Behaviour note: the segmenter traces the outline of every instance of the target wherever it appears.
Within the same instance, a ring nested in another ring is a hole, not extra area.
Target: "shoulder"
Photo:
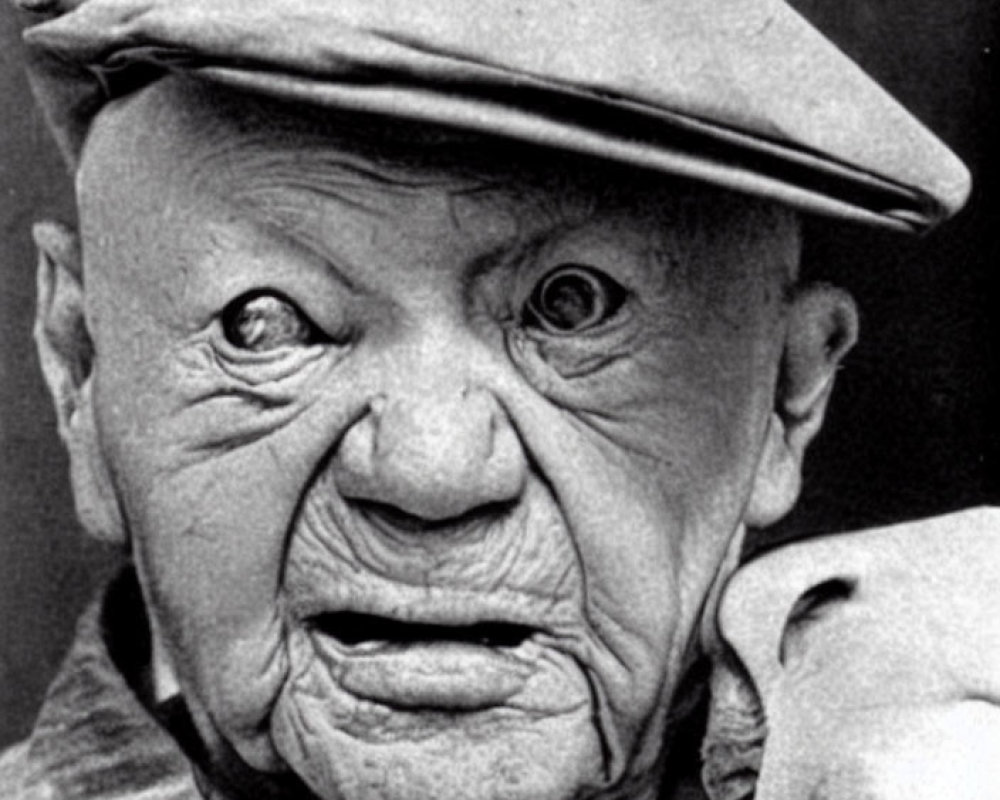
[[[709,777],[728,792],[749,766],[761,797],[810,797],[822,785],[825,797],[925,797],[958,796],[946,787],[962,787],[961,796],[992,797],[1000,755],[1000,629],[1000,509],[979,508],[915,522],[801,542],[773,551],[740,568],[726,586],[719,610],[708,741]],[[737,763],[721,756],[744,748],[750,761]],[[788,795],[776,787],[795,787]]]
[[[951,662],[962,657],[979,665],[987,652],[994,656],[990,663],[1000,663],[1000,618],[993,612],[1000,600],[1000,508],[983,507],[887,527],[822,537],[793,544],[767,554],[740,568],[728,584],[718,613],[721,633],[756,677],[769,684],[778,679],[780,655],[807,641],[815,646],[820,628],[849,627],[850,639],[836,637],[837,650],[850,640],[872,653],[878,648],[911,658],[915,647],[923,647],[925,656],[940,656],[946,648]]]
[[[128,642],[135,650],[147,638],[140,621],[119,619],[123,597],[109,589],[82,614],[71,648],[49,689],[29,738],[0,755],[0,800],[194,800],[199,796],[188,762],[180,748],[134,690],[124,669],[141,668],[143,656],[122,652],[117,660],[111,651],[113,641]]]
[[[12,746],[0,753],[0,800],[128,800],[132,798],[146,800],[195,800],[197,793],[189,777],[182,775],[165,776],[153,784],[136,780],[134,792],[120,782],[116,785],[101,787],[101,780],[94,782],[81,773],[79,780],[69,782],[50,779],[49,775],[41,774],[31,755],[32,740],[28,739]]]

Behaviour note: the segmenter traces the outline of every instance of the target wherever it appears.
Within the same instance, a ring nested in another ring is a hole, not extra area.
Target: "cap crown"
[[[89,124],[104,102],[170,70],[190,70],[211,79],[305,102],[448,124],[608,158],[776,199],[804,209],[915,230],[925,229],[958,210],[969,192],[969,174],[954,155],[847,57],[780,0],[327,0],[71,0],[60,2],[21,0],[21,6],[45,9],[51,18],[27,31],[39,93],[67,156],[74,162]]]

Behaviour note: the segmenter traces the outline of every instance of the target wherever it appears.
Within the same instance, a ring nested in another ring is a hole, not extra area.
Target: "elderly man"
[[[851,694],[853,681],[782,682],[782,667],[838,646],[814,621],[854,599],[878,555],[900,551],[897,532],[876,534],[859,567],[838,542],[818,557],[782,554],[738,574],[715,615],[747,527],[771,525],[796,502],[803,453],[820,425],[837,366],[856,338],[856,309],[842,290],[798,281],[799,210],[921,231],[959,208],[968,189],[965,170],[943,147],[780,2],[510,2],[231,2],[90,0],[24,4],[47,14],[28,34],[36,90],[76,177],[81,230],[40,224],[38,344],[70,459],[78,513],[89,532],[127,547],[133,564],[89,614],[30,740],[6,754],[0,767],[5,798],[42,798],[606,798],[699,797],[690,732],[706,653],[714,660],[704,783],[714,798],[747,796],[759,771],[763,798],[899,796],[864,750],[809,748],[836,714],[808,715],[814,700]],[[962,688],[992,702],[996,670],[976,663],[962,672]],[[842,728],[872,745],[888,723],[882,714]],[[977,710],[970,723],[996,743],[996,722]],[[955,735],[957,726],[931,715],[926,730]],[[997,555],[975,528],[968,544]],[[849,605],[891,615],[890,602]],[[972,775],[993,751],[967,758]]]

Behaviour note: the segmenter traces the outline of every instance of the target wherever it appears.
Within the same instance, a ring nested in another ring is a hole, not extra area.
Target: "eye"
[[[223,311],[222,322],[224,334],[229,343],[238,348],[255,352],[264,352],[288,346],[301,346],[315,343],[322,338],[320,331],[299,309],[294,303],[277,294],[268,292],[255,292],[243,296],[231,302]]]
[[[628,290],[603,273],[586,266],[575,264],[564,264],[551,271],[537,284],[527,302],[525,309],[525,321],[557,334],[582,332],[601,324],[615,315],[628,296]]]

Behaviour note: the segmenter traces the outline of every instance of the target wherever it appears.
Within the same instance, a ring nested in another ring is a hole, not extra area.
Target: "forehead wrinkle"
[[[550,187],[542,181],[532,181],[514,172],[487,174],[484,170],[463,168],[459,165],[417,164],[418,158],[407,164],[396,163],[391,159],[379,160],[325,143],[325,147],[276,150],[265,142],[251,150],[253,162],[241,155],[239,175],[241,180],[228,191],[239,194],[279,192],[290,189],[343,202],[361,210],[376,210],[357,198],[348,198],[347,193],[356,191],[359,195],[375,192],[404,199],[421,197],[425,193],[438,193],[457,205],[465,201],[486,205],[491,202],[530,208],[533,215],[541,214],[555,218],[582,220],[593,214],[600,201],[590,193]]]
[[[374,192],[402,197],[413,196],[422,190],[433,188],[439,181],[391,173],[374,165],[361,163],[346,152],[324,149],[293,149],[264,141],[252,143],[244,142],[241,151],[238,171],[230,171],[233,181],[225,187],[228,195],[255,207],[264,208],[273,203],[275,195],[283,202],[296,195],[320,201],[336,201],[355,209],[373,211],[375,207],[363,202],[358,195]]]
[[[348,154],[316,150],[306,151],[306,155],[320,157],[318,166],[315,159],[285,148],[277,149],[262,138],[243,149],[242,170],[226,194],[226,202],[244,216],[293,247],[302,248],[325,263],[349,290],[357,292],[360,286],[350,276],[353,266],[337,251],[335,239],[325,234],[324,216],[332,211],[331,205],[378,217],[385,212],[377,203],[366,202],[364,195],[373,191],[381,194],[412,195],[431,182],[381,173],[375,168],[354,162]]]
[[[253,162],[242,159],[242,173],[226,193],[229,202],[270,229],[326,258],[333,244],[324,238],[324,208],[335,205],[378,218],[387,214],[383,203],[367,201],[366,196],[376,192],[379,197],[398,197],[403,203],[433,194],[443,199],[451,225],[457,230],[473,230],[489,237],[481,245],[484,251],[468,264],[469,276],[473,278],[531,248],[559,231],[587,221],[599,210],[600,200],[592,193],[559,191],[510,175],[483,175],[438,167],[422,171],[412,166],[374,164],[366,157],[324,147],[306,153],[268,150],[266,141],[260,140],[253,149]],[[502,225],[488,223],[502,218]]]
[[[307,180],[300,183],[280,179],[272,185],[260,181],[235,193],[230,198],[231,205],[255,224],[295,248],[302,248],[325,263],[350,290],[359,291],[359,283],[349,275],[363,267],[351,263],[343,252],[338,252],[338,237],[329,235],[330,230],[336,231],[336,226],[324,224],[324,217],[333,212],[330,203],[377,218],[385,215],[385,210],[356,198],[350,190],[334,191],[329,182],[321,190]],[[368,245],[374,245],[378,237],[378,229],[373,225],[368,232]],[[310,208],[317,210],[315,215],[302,212]]]
[[[158,195],[171,186],[184,191],[186,203],[198,196],[261,211],[272,224],[300,236],[303,226],[294,217],[331,201],[359,212],[378,213],[376,193],[403,202],[424,192],[440,191],[456,207],[468,202],[478,206],[474,215],[453,212],[453,222],[484,218],[478,214],[495,197],[497,209],[514,210],[517,216],[532,221],[543,215],[560,220],[586,218],[599,202],[594,191],[580,187],[574,173],[514,157],[497,167],[496,144],[473,137],[452,135],[444,142],[438,133],[418,135],[422,129],[395,131],[338,118],[306,119],[283,108],[274,114],[266,103],[218,92],[187,79],[164,80],[122,105],[129,109],[111,134],[120,155],[123,138],[136,152],[126,159],[159,183]]]
[[[408,165],[386,164],[330,146],[294,150],[269,148],[266,142],[258,142],[241,161],[241,169],[234,186],[228,187],[227,195],[240,205],[262,213],[287,227],[285,216],[294,215],[332,203],[366,214],[383,217],[389,203],[415,201],[435,195],[446,197],[450,204],[457,199],[503,191],[501,182],[486,184],[478,178],[439,168],[423,169]],[[457,215],[449,208],[454,223],[458,223]]]

